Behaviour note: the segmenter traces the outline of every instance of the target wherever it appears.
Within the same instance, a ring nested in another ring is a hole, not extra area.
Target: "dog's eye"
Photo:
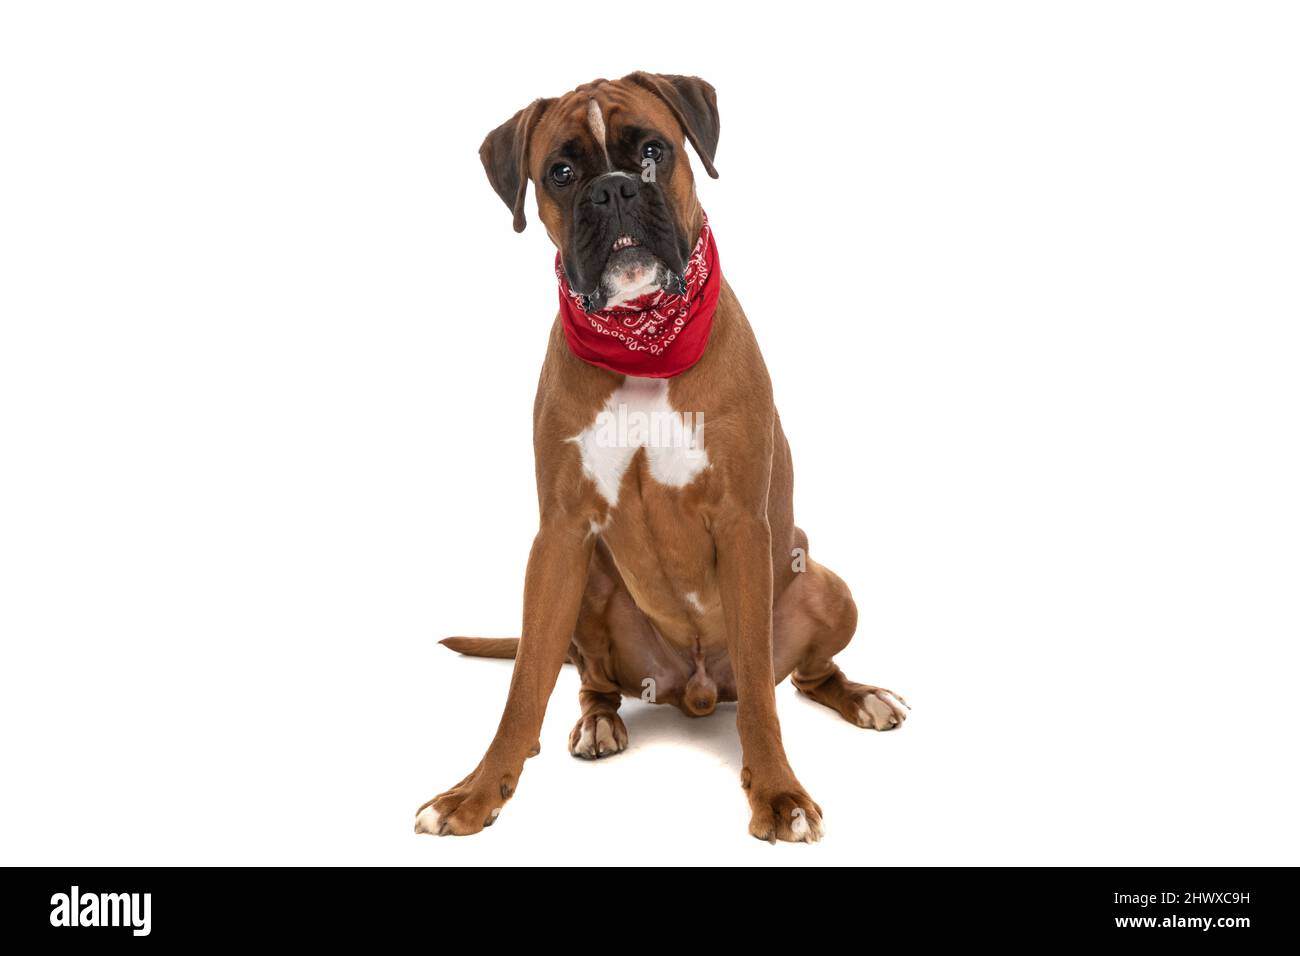
[[[663,145],[657,142],[652,141],[647,143],[642,147],[641,154],[642,158],[651,160],[657,163],[662,160],[663,154]]]
[[[571,183],[574,177],[574,170],[570,165],[562,163],[556,163],[550,170],[549,174],[553,183],[558,186],[565,186]]]

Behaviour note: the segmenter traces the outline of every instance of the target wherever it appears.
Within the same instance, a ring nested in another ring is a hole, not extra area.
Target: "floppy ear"
[[[720,133],[720,122],[715,90],[709,83],[697,77],[647,73],[638,71],[623,78],[656,94],[674,114],[700,158],[708,175],[715,179],[719,176],[713,164]]]
[[[527,160],[530,138],[537,122],[551,101],[539,98],[487,135],[480,148],[479,154],[490,183],[495,191],[513,212],[513,227],[516,232],[522,232],[527,224],[524,209],[528,179]]]

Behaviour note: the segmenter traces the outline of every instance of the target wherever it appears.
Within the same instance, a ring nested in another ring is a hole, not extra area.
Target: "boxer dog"
[[[797,690],[863,728],[892,731],[904,722],[907,706],[899,694],[849,680],[833,660],[854,636],[857,608],[844,581],[807,556],[808,541],[792,514],[793,466],[762,356],[742,307],[720,271],[710,226],[698,200],[685,146],[688,141],[712,178],[720,127],[714,87],[699,78],[638,72],[614,81],[596,80],[560,97],[536,100],[486,136],[480,154],[489,182],[513,213],[515,231],[524,230],[526,186],[532,181],[541,222],[556,247],[561,308],[551,332],[534,405],[534,443],[540,518],[527,566],[520,638],[448,638],[441,643],[464,654],[516,660],[503,715],[490,747],[470,775],[418,808],[416,832],[466,835],[491,825],[516,788],[525,760],[538,753],[543,716],[561,667],[568,660],[579,670],[581,715],[568,740],[572,755],[593,760],[626,750],[629,734],[618,712],[623,695],[674,705],[693,718],[710,714],[719,701],[735,701],[752,836],[769,841],[815,842],[823,833],[822,810],[798,782],[782,745],[774,687],[790,675]]]

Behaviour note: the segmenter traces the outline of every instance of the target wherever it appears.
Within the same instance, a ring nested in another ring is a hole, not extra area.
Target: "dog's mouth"
[[[586,312],[598,312],[612,309],[639,311],[652,305],[660,293],[685,294],[686,255],[678,247],[683,245],[671,227],[658,231],[654,224],[630,221],[630,216],[599,238],[579,236],[574,256],[565,258],[565,269],[572,289],[583,292],[581,303]]]
[[[685,279],[673,270],[637,237],[622,233],[612,243],[595,292],[584,297],[583,304],[586,311],[600,311],[620,308],[632,311],[639,309],[643,302],[662,290],[677,294],[685,294]]]
[[[620,235],[613,244],[600,278],[597,295],[589,297],[594,311],[621,307],[635,310],[638,301],[655,293],[669,284],[670,274],[666,265],[636,238],[628,235]]]
[[[683,278],[693,243],[682,236],[667,197],[655,182],[636,182],[631,196],[619,180],[619,199],[596,204],[590,191],[574,191],[570,233],[562,245],[563,264],[571,289],[582,294],[583,307],[588,313],[618,308],[633,312],[649,306],[656,293],[684,290]],[[636,174],[629,172],[623,175],[637,179]]]

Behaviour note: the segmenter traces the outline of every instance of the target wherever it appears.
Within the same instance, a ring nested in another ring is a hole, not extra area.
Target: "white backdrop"
[[[1285,4],[1165,3],[658,4],[605,10],[547,4],[7,3],[0,14],[0,767],[0,859],[25,864],[213,863],[1296,864],[1295,685],[1298,668],[1300,127],[1297,13]],[[771,847],[748,838],[732,707],[703,722],[629,702],[630,751],[596,765],[570,759],[564,740],[578,713],[573,670],[562,674],[541,741],[497,827],[469,840],[414,836],[415,807],[471,770],[497,725],[510,665],[459,658],[434,644],[445,634],[517,634],[523,570],[536,519],[530,437],[531,398],[555,301],[549,242],[535,220],[517,237],[475,154],[483,135],[532,98],[636,69],[698,74],[717,86],[723,123],[716,182],[699,176],[725,269],[760,337],[797,465],[796,515],[819,557],[855,589],[862,621],[844,670],[905,694],[916,709],[901,733],[861,732],[783,685],[777,692],[791,763],[827,815],[823,844]]]

